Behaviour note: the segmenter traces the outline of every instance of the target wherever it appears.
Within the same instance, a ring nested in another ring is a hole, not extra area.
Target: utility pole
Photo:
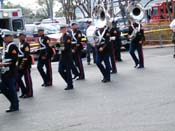
[[[111,4],[112,12],[112,18],[114,18],[114,0],[111,0]]]
[[[5,0],[0,0],[0,9],[3,8],[3,1]]]
[[[52,4],[54,4],[52,2],[54,1],[50,0],[49,1],[49,7],[50,17],[53,22],[53,8]]]

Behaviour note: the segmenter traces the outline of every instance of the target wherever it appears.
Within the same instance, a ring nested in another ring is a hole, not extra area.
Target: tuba
[[[133,31],[131,35],[130,34],[130,39],[134,39],[136,36],[137,32],[140,32],[141,26],[141,22],[145,15],[145,10],[141,3],[137,2],[138,1],[134,1],[130,3],[129,4],[126,10],[129,21],[130,19],[131,26],[133,29]],[[134,23],[137,23],[138,25],[138,27],[134,27]]]
[[[107,10],[105,8],[103,3],[101,2],[102,3],[98,2],[100,3],[96,5],[93,10],[92,15],[94,23],[97,29],[98,28],[104,28],[104,29],[101,35],[99,36],[97,37],[99,38],[95,38],[96,44],[98,45],[100,44],[105,33],[107,29],[111,27],[111,23],[112,23],[110,20],[110,15],[109,15]]]
[[[99,3],[101,4],[97,4],[94,8],[92,14],[95,25],[97,28],[102,28],[106,26],[109,26],[107,27],[111,26],[110,17],[110,15],[109,15],[107,10],[105,8],[103,3]]]

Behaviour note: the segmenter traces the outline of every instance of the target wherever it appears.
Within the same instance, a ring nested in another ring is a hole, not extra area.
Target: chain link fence
[[[158,45],[162,46],[168,44],[172,44],[172,39],[173,33],[169,26],[169,23],[156,23],[158,24],[154,23],[156,24],[145,24],[144,27],[146,42],[145,40],[145,45]]]

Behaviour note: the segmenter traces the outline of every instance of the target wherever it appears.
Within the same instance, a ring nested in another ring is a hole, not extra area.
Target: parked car
[[[121,17],[117,17],[113,19],[117,22],[117,26],[121,32],[121,36],[119,37],[121,37],[122,47],[123,47],[127,50],[129,50],[129,46],[131,42],[128,37],[129,28],[128,23],[128,19],[126,18]]]

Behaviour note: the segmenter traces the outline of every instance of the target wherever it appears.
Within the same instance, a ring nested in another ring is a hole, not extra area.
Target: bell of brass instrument
[[[109,26],[107,27],[111,26],[110,17],[107,11],[104,7],[104,4],[100,3],[102,4],[98,4],[94,7],[93,11],[92,15],[93,13],[93,19],[96,27],[98,28],[102,28],[106,26]]]
[[[109,15],[107,10],[105,8],[103,3],[102,2],[98,4],[94,7],[93,11],[92,15],[93,13],[93,20],[95,24],[96,27],[99,28],[104,28],[102,34],[98,36],[95,36],[96,45],[102,44],[101,43],[102,39],[107,29],[111,27],[112,23],[110,19],[110,15]]]
[[[138,31],[139,32],[141,28],[141,22],[145,15],[145,10],[141,3],[140,3],[136,1],[133,2],[131,2],[127,8],[126,10],[128,18],[130,21],[131,27],[133,28],[133,32],[132,33],[129,37],[131,40],[135,38]],[[138,27],[136,27],[135,28],[134,23],[137,23],[138,25]]]
[[[126,10],[128,18],[129,18],[129,20],[136,22],[142,22],[140,21],[144,18],[145,14],[145,10],[141,3],[139,3],[135,1],[133,2],[131,2],[128,6]]]

